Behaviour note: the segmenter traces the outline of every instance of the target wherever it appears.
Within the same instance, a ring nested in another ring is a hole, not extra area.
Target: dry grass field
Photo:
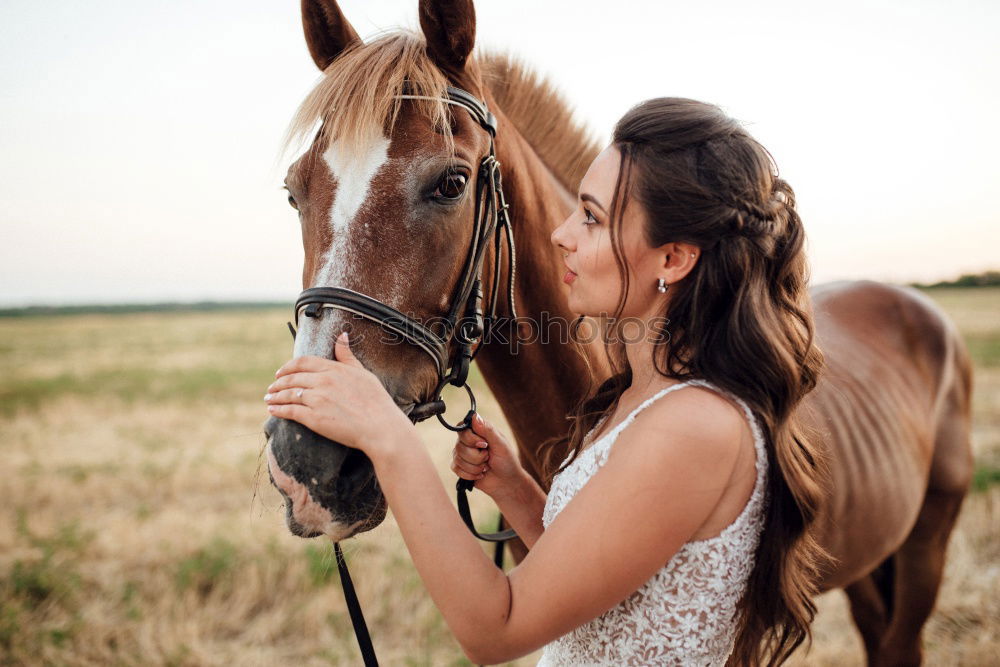
[[[292,347],[284,325],[287,309],[233,312],[50,316],[0,319],[0,498],[0,664],[53,665],[319,665],[360,664],[328,543],[293,538],[283,526],[283,507],[261,467],[263,390]],[[1000,288],[931,291],[962,328],[976,359],[974,442],[979,471],[951,544],[945,582],[924,639],[928,665],[990,665],[1000,659]],[[381,661],[387,665],[468,665],[426,594],[390,517],[383,526],[344,545]],[[795,656],[796,665],[862,665],[860,642],[850,624],[841,592],[822,596],[812,651]],[[448,485],[454,482],[446,467],[453,436],[431,420],[420,427]],[[500,420],[499,410],[480,383],[481,411]],[[485,522],[494,512],[479,496],[475,510]],[[534,665],[535,655],[514,664]]]

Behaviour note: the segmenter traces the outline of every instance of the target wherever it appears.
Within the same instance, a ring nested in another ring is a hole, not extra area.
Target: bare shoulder
[[[635,442],[637,447],[648,446],[655,448],[665,443],[684,448],[694,448],[698,454],[722,462],[718,457],[734,460],[739,450],[746,417],[742,407],[731,398],[712,389],[698,385],[689,385],[672,391],[656,400],[636,416],[633,424],[621,434],[623,440],[632,431],[626,441]]]
[[[661,396],[636,416],[632,424],[621,432],[610,456],[634,456],[647,464],[658,462],[671,466],[680,459],[684,460],[688,469],[724,484],[729,479],[740,453],[746,427],[746,419],[742,407],[729,397],[709,388],[697,385],[688,385]]]

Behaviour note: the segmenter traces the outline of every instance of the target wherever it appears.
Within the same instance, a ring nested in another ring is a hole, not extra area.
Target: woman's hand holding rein
[[[459,432],[453,452],[451,468],[460,478],[475,482],[475,487],[493,498],[511,489],[525,473],[519,464],[505,436],[488,423],[477,412],[472,421],[472,427]]]
[[[472,420],[472,428],[459,432],[452,458],[451,469],[460,477],[474,482],[475,487],[491,497],[527,547],[531,547],[543,531],[542,518],[546,494],[520,465],[507,438],[489,422],[477,413]]]

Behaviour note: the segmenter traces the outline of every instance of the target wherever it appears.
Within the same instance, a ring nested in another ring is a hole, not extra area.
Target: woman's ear
[[[700,256],[700,251],[698,247],[691,244],[678,242],[671,242],[660,247],[659,252],[663,264],[660,268],[667,283],[672,284],[686,277],[695,266]]]

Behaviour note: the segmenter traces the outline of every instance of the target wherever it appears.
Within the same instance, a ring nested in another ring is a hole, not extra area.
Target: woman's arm
[[[415,428],[408,437],[394,439],[380,455],[374,451],[370,455],[381,487],[415,565],[429,593],[471,661],[481,662],[479,641],[488,637],[506,622],[510,609],[510,591],[507,576],[496,567],[459,517]]]
[[[608,461],[538,539],[524,561],[507,576],[496,569],[459,520],[437,478],[427,452],[414,441],[376,448],[371,454],[380,482],[415,564],[430,593],[470,660],[490,664],[523,656],[605,612],[640,587],[695,533],[717,504],[731,477],[740,440],[740,415],[725,402],[699,399],[696,392],[682,392],[648,407],[619,437]]]
[[[530,550],[544,531],[542,516],[546,500],[546,495],[537,482],[525,472],[519,481],[496,492],[492,497],[502,514],[524,544]]]

